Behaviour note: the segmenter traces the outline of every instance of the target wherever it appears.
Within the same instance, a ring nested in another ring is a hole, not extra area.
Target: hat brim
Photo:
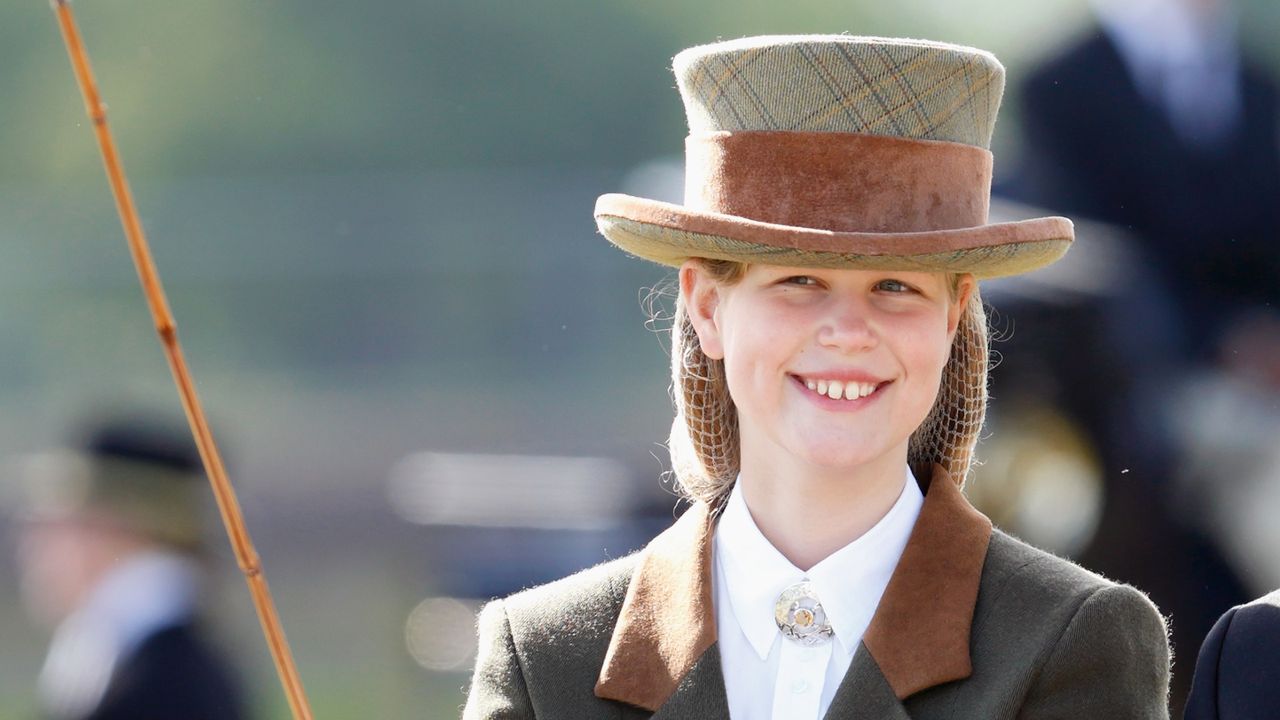
[[[768,223],[730,215],[698,211],[680,205],[620,194],[605,194],[598,199],[594,214],[601,234],[628,254],[676,268],[689,258],[707,258],[786,266],[969,273],[981,279],[1025,273],[1049,265],[1065,254],[1075,236],[1071,221],[1062,217],[1047,217],[957,229],[902,233],[840,232]]]

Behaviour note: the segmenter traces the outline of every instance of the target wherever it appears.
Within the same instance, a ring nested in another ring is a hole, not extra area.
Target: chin
[[[864,422],[855,427],[840,427],[833,423],[813,423],[795,427],[781,443],[795,458],[822,470],[854,469],[881,461],[897,453],[901,453],[904,464],[909,436],[902,427],[870,427]]]
[[[839,442],[817,444],[810,442],[803,447],[796,448],[795,455],[811,465],[828,470],[851,469],[865,465],[883,457],[889,448],[868,446],[857,444],[851,447],[847,439]]]

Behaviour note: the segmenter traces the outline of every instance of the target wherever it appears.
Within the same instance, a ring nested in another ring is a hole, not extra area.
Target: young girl
[[[676,476],[693,507],[641,552],[490,604],[480,617],[480,648],[465,718],[1066,718],[1166,718],[1169,654],[1162,617],[1146,597],[997,531],[960,493],[981,427],[986,401],[987,339],[976,279],[1030,271],[1060,258],[1073,239],[1072,223],[1060,217],[987,225],[991,169],[990,138],[1003,86],[1003,67],[987,52],[937,43],[842,36],[755,37],[694,48],[678,54],[673,63],[689,120],[685,205],[607,194],[596,203],[597,224],[608,239],[631,254],[681,269],[672,348],[676,415],[670,446]]]

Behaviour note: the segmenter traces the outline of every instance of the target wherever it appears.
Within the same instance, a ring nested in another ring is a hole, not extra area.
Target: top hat
[[[1064,217],[988,224],[992,160],[990,141],[1004,85],[1004,67],[987,51],[936,42],[837,35],[754,37],[690,48],[674,57],[674,69],[688,119],[684,205],[618,194],[601,195],[594,210],[599,230],[614,244],[636,256],[674,267],[693,257],[793,266],[971,273],[980,279],[1015,274],[1043,267],[1064,255],[1073,238],[1073,224]]]

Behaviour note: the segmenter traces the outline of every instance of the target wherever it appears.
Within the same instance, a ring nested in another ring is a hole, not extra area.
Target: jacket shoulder
[[[501,607],[508,625],[513,649],[527,675],[545,678],[572,672],[590,675],[591,688],[601,667],[633,573],[639,558],[637,553],[601,564],[548,584],[528,589],[490,605]],[[486,612],[491,615],[497,607],[489,607]]]
[[[598,716],[612,713],[606,701],[596,698],[593,691],[628,586],[638,558],[635,554],[581,571],[558,581],[526,590],[488,604],[480,614],[478,656],[463,718],[521,718],[539,716],[550,709],[574,707]]]
[[[1280,705],[1280,653],[1280,590],[1251,602],[1228,610],[1217,622],[1204,641],[1196,665],[1186,713],[1186,720],[1209,720],[1221,717],[1258,717]]]
[[[1035,547],[998,529],[994,529],[992,535],[984,568],[984,582],[993,581],[1002,584],[1013,583],[1008,589],[1055,603],[1071,597],[1081,597],[1105,587],[1114,586],[1118,584],[1071,561]]]
[[[598,636],[602,633],[607,637],[611,634],[638,560],[637,553],[605,562],[553,582],[521,591],[501,601],[518,645],[547,642],[582,635]]]
[[[1124,65],[1113,44],[1101,31],[1081,38],[1059,49],[1031,70],[1023,82],[1022,91],[1038,101],[1049,99],[1059,102],[1069,102],[1082,85],[1087,84],[1092,76],[1096,83],[1096,74],[1101,71],[1124,72]]]
[[[1243,612],[1256,615],[1270,617],[1273,623],[1275,620],[1275,613],[1280,612],[1280,588],[1268,594],[1254,600],[1239,607]]]
[[[1056,712],[1089,707],[1104,716],[1167,718],[1169,655],[1166,621],[1142,591],[1111,580],[997,530],[992,534],[975,613],[972,639],[975,680],[998,678],[1021,699],[1028,717],[1057,717]]]
[[[992,534],[984,569],[978,607],[1015,605],[1024,611],[1042,617],[1042,627],[1059,627],[1076,617],[1088,604],[1093,611],[1100,606],[1115,607],[1118,615],[1142,615],[1145,624],[1165,633],[1163,617],[1145,593],[1127,584],[1118,583],[1068,560],[1037,548],[997,529]]]

